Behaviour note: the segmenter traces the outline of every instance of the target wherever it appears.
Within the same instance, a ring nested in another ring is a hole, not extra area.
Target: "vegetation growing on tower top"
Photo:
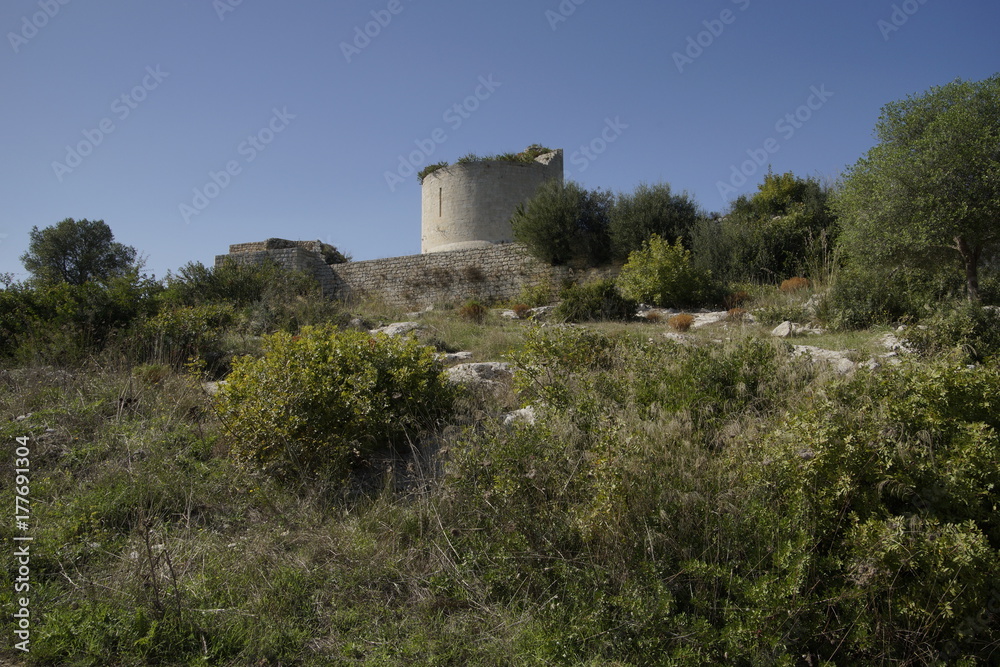
[[[474,153],[470,153],[458,159],[456,164],[492,161],[503,161],[529,163],[533,162],[540,156],[554,151],[539,144],[531,144],[524,151],[517,153],[505,153],[481,156]],[[426,176],[442,168],[452,166],[450,162],[445,161],[429,165],[416,174],[421,184]]]

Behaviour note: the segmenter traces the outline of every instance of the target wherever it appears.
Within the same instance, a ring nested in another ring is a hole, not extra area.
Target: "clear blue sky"
[[[268,238],[323,239],[360,260],[420,252],[420,188],[401,162],[453,160],[465,154],[519,151],[531,142],[566,149],[566,176],[590,188],[630,190],[640,182],[666,182],[693,195],[706,211],[722,210],[735,194],[753,190],[768,169],[746,161],[755,156],[777,171],[834,179],[873,145],[873,126],[883,104],[958,78],[980,80],[1000,71],[1000,6],[993,0],[908,0],[629,2],[602,0],[296,0],[168,0],[5,0],[0,8],[2,100],[0,187],[0,269],[26,278],[19,260],[33,225],[45,227],[68,217],[106,220],[119,241],[136,246],[158,278],[193,259],[209,264],[231,244]],[[742,165],[750,176],[742,186],[732,171]]]

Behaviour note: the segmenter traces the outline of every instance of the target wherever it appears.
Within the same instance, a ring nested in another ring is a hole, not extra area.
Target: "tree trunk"
[[[956,237],[956,247],[962,258],[965,266],[966,281],[969,299],[976,302],[980,301],[978,275],[978,263],[981,252],[980,248],[971,248],[966,240],[961,237]]]

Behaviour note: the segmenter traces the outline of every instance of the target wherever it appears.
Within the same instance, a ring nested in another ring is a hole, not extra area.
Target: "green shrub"
[[[801,323],[810,319],[809,311],[800,303],[770,303],[753,309],[754,317],[761,323],[765,325],[772,325],[781,323],[786,321],[799,322]]]
[[[746,280],[773,283],[792,276],[805,274],[815,279],[821,278],[830,270],[836,235],[836,217],[828,210],[829,190],[812,178],[802,179],[789,172],[781,175],[768,173],[754,194],[740,196],[731,204],[729,212],[723,217],[699,219],[691,233],[691,245],[699,266],[712,271],[718,279],[730,282]]]
[[[398,338],[337,329],[331,326],[304,327],[299,337],[281,332],[265,337],[263,358],[240,357],[233,362],[233,371],[221,389],[216,403],[221,420],[233,437],[233,452],[237,457],[288,474],[343,476],[351,463],[432,425],[450,409],[453,393],[444,379],[434,351],[409,337]]]
[[[553,301],[554,291],[552,284],[548,280],[532,285],[525,285],[521,290],[519,296],[515,299],[515,303],[520,303],[528,305],[530,307],[537,307],[549,305]]]
[[[158,294],[163,288],[155,281],[135,273],[125,276],[109,278],[101,282],[92,281],[77,285],[61,282],[33,285],[14,285],[0,292],[0,354],[11,357],[22,363],[45,363],[74,364],[103,349],[130,325],[155,312]]]
[[[236,307],[244,307],[266,300],[271,296],[277,301],[295,295],[311,293],[317,286],[315,280],[303,273],[289,271],[272,260],[257,262],[240,262],[231,257],[217,266],[207,267],[199,262],[190,262],[179,269],[178,275],[167,277],[167,290],[162,296],[163,301],[190,306],[214,302],[227,302]]]
[[[832,324],[839,329],[860,329],[879,324],[887,324],[906,319],[918,319],[928,314],[927,308],[950,298],[964,289],[959,275],[929,270],[911,270],[899,269],[888,271],[875,264],[851,260],[836,275],[828,297],[829,316]]]
[[[233,323],[235,312],[229,304],[204,304],[197,306],[183,306],[165,309],[156,315],[142,322],[137,328],[136,334],[140,336],[148,358],[179,366],[193,357],[204,361],[209,368],[214,368],[222,358],[221,339],[226,328]]]
[[[798,614],[802,646],[821,656],[830,656],[836,644],[838,657],[850,664],[929,664],[934,656],[950,662],[959,655],[980,658],[986,664],[999,636],[996,623],[977,623],[984,608],[996,601],[996,583],[1000,578],[1000,533],[996,489],[1000,487],[998,415],[993,404],[1000,393],[1000,371],[987,365],[970,368],[948,359],[913,361],[872,374],[859,372],[852,380],[830,390],[827,397],[804,403],[750,450],[755,464],[739,463],[760,495],[758,503],[746,503],[741,512],[782,518],[776,545],[798,533],[815,547],[796,552],[785,546],[785,563],[801,577],[789,595],[803,600]]]
[[[582,285],[573,285],[563,290],[560,296],[561,300],[552,315],[557,319],[566,322],[617,320],[629,320],[634,318],[638,306],[636,302],[622,296],[612,279],[605,279]]]
[[[716,301],[718,297],[718,291],[712,280],[711,273],[695,268],[692,264],[690,251],[686,250],[679,240],[673,245],[654,234],[640,250],[632,253],[617,279],[617,284],[622,295],[635,301],[663,307],[681,307],[703,305]]]
[[[921,327],[909,327],[903,337],[906,343],[922,354],[932,354],[956,349],[961,350],[968,360],[980,362],[1000,355],[1000,312],[994,307],[985,307],[978,303],[965,301],[944,309],[933,316],[922,321]]]

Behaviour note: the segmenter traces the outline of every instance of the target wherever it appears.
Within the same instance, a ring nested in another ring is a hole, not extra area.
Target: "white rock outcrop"
[[[445,370],[447,379],[454,383],[474,387],[490,387],[504,384],[513,377],[513,373],[508,363],[502,362],[481,362],[460,364]]]
[[[391,336],[397,336],[404,335],[411,332],[423,329],[424,325],[414,321],[400,322],[394,323],[378,328],[369,331],[373,335],[381,333]]]

